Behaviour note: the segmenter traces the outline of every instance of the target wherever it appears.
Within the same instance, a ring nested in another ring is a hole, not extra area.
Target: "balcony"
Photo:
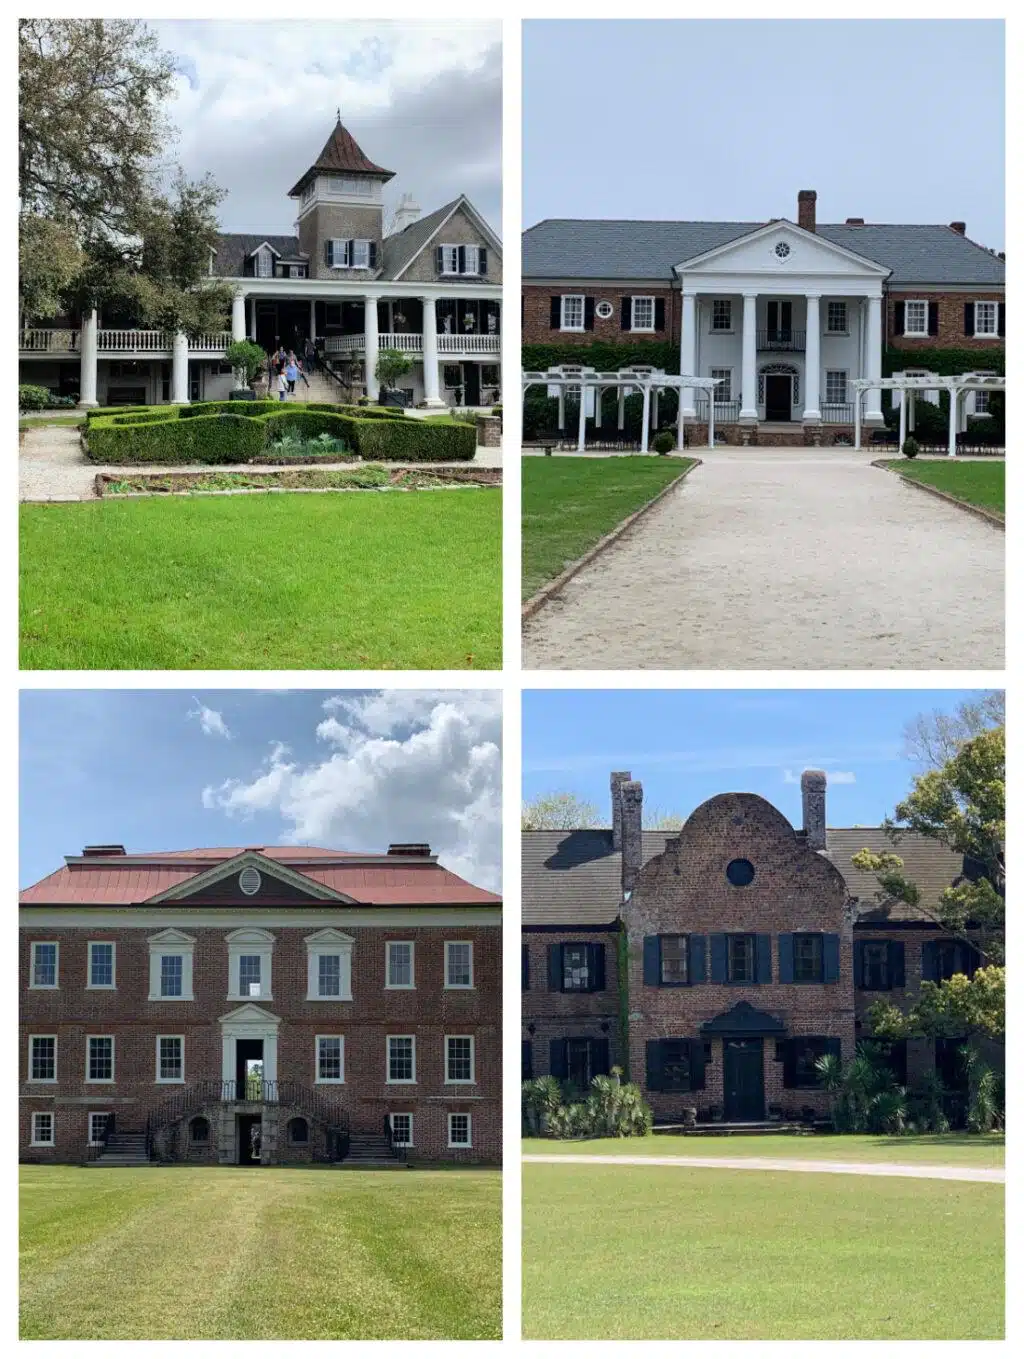
[[[157,330],[99,328],[97,332],[97,350],[100,355],[115,355],[119,357],[156,356],[171,357],[174,336],[169,333]],[[29,328],[21,333],[20,352],[29,354],[78,355],[81,351],[81,331],[77,329],[51,329]],[[198,335],[189,340],[189,355],[222,355],[232,341],[230,332],[215,332]]]
[[[804,352],[806,348],[806,331],[787,328],[757,330],[757,351],[780,352]]]
[[[438,354],[481,355],[499,355],[501,347],[501,337],[497,334],[461,334],[439,333],[437,337]],[[392,348],[411,355],[423,356],[423,337],[421,333],[403,332],[381,332],[378,339],[379,349]],[[365,336],[361,333],[356,334],[326,337],[324,344],[326,354],[361,355],[365,350]]]

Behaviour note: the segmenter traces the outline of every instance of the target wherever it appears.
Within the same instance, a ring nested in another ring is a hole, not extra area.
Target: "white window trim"
[[[850,399],[850,381],[848,369],[841,369],[829,368],[824,371],[824,378],[822,390],[822,399],[828,404],[848,404]],[[842,374],[844,382],[844,396],[841,402],[828,395],[828,374]]]
[[[111,1111],[91,1110],[87,1112],[87,1145],[91,1147],[102,1145],[101,1141],[93,1138],[92,1121],[95,1116],[103,1116],[109,1120]]]
[[[630,314],[630,330],[641,333],[655,333],[655,297],[651,295],[632,295],[630,299],[631,303]],[[651,322],[649,326],[638,325],[636,321],[637,302],[649,302],[651,310]]]
[[[461,247],[466,253],[466,267],[462,272],[466,276],[480,277],[480,251],[481,247],[477,244],[470,244],[466,243]],[[470,267],[469,256],[470,251],[475,252],[475,258],[473,263],[473,267]]]
[[[59,1073],[58,1059],[59,1047],[59,1037],[55,1034],[29,1034],[28,1039],[28,1052],[27,1083],[35,1085],[42,1084],[57,1084]],[[54,1048],[54,1075],[50,1078],[32,1078],[32,1065],[33,1045],[36,1040],[53,1038]]]
[[[30,954],[29,989],[52,990],[59,990],[60,968],[60,944],[58,940],[32,940]],[[55,968],[54,972],[55,980],[53,984],[36,984],[35,976],[36,950],[40,945],[55,946]]]
[[[272,278],[274,274],[274,256],[267,246],[262,246],[256,251],[255,262],[255,276],[259,278]],[[264,265],[270,266],[264,273]]]
[[[718,335],[735,334],[735,309],[732,298],[712,298],[709,313],[709,334]],[[714,306],[715,302],[727,303],[729,308],[729,325],[725,327],[714,327]]]
[[[385,1045],[385,1083],[391,1085],[411,1085],[417,1083],[416,1057],[416,1036],[409,1034],[387,1034]],[[390,1074],[390,1044],[393,1039],[411,1039],[412,1073],[411,1079],[393,1079]]]
[[[408,1119],[409,1125],[409,1136],[408,1141],[402,1142],[393,1142],[393,1145],[404,1147],[414,1147],[414,1116],[413,1112],[397,1111],[395,1113],[389,1112],[388,1117],[391,1122],[392,1137],[394,1133],[394,1128],[393,1119],[398,1116]]]
[[[30,1132],[30,1145],[38,1147],[56,1147],[56,1120],[54,1111],[42,1110],[31,1113]],[[41,1117],[46,1117],[50,1119],[51,1138],[46,1141],[37,1137],[37,1125],[36,1120]]]
[[[108,940],[88,940],[87,945],[87,973],[88,977],[86,989],[91,990],[117,990],[117,950],[116,941]],[[93,963],[92,952],[94,945],[100,945],[109,946],[111,950],[111,969],[112,981],[108,983],[93,983],[92,974]]]
[[[237,929],[225,937],[228,953],[228,1001],[260,1003],[273,1000],[272,977],[272,965],[275,937],[267,931],[254,927]],[[260,969],[260,991],[257,996],[240,990],[240,960],[241,956],[259,956],[261,960]]]
[[[85,1034],[85,1060],[84,1083],[93,1084],[111,1085],[116,1084],[116,1036],[108,1034]],[[111,1076],[107,1078],[93,1078],[89,1077],[90,1057],[90,1043],[94,1040],[109,1039],[111,1044]]]
[[[448,1116],[448,1149],[471,1149],[473,1145],[473,1122],[471,1113],[462,1113],[456,1114],[449,1111]],[[468,1139],[463,1142],[456,1142],[452,1140],[452,1122],[455,1117],[465,1118],[467,1122],[467,1129]]]
[[[385,944],[385,990],[414,990],[416,986],[415,951],[415,942],[410,940],[387,940]],[[390,963],[391,949],[397,945],[401,945],[409,948],[410,970],[410,981],[406,983],[390,983]]]
[[[475,1036],[470,1034],[453,1034],[444,1036],[444,1085],[476,1085],[475,1059]],[[469,1079],[455,1079],[449,1077],[449,1043],[454,1040],[468,1040],[470,1045],[470,1069],[471,1073]]]
[[[444,945],[444,989],[475,989],[475,965],[473,941],[469,940],[445,940]],[[469,969],[470,979],[468,983],[454,983],[449,981],[449,951],[454,946],[465,947],[469,948]]]
[[[459,274],[458,259],[459,244],[455,243],[442,243],[438,245],[442,252],[441,262],[442,267],[440,272],[442,276],[453,276]],[[447,268],[447,258],[445,252],[454,250],[454,268]]]
[[[565,294],[560,296],[560,331],[571,333],[581,333],[585,331],[586,308],[586,296],[582,294]],[[581,303],[580,316],[580,324],[576,326],[567,325],[565,320],[566,314],[566,301],[578,299]]]
[[[315,1058],[314,1079],[314,1084],[345,1084],[345,1040],[344,1035],[336,1033],[332,1034],[315,1034],[315,1047],[314,1054]],[[320,1044],[322,1039],[331,1039],[339,1041],[339,1059],[340,1077],[321,1077],[320,1072]]]
[[[325,929],[305,938],[307,953],[307,989],[306,1000],[320,1003],[349,1001],[353,999],[351,987],[353,938],[334,929]],[[321,956],[340,956],[339,977],[339,994],[335,996],[321,995],[319,991],[319,960]]]
[[[185,1084],[185,1042],[184,1035],[178,1034],[157,1034],[155,1041],[155,1084]],[[167,1039],[175,1039],[180,1043],[181,1059],[181,1076],[172,1078],[163,1078],[160,1074],[160,1042]]]
[[[724,366],[716,366],[713,368],[709,369],[709,377],[714,378],[719,374],[728,374],[729,393],[729,397],[727,398],[720,395],[721,388],[714,388],[714,400],[716,404],[726,404],[733,401],[733,383],[734,371],[732,367]]]
[[[904,336],[919,338],[928,338],[928,299],[904,299]],[[907,310],[911,305],[924,307],[924,321],[922,330],[909,330],[907,322]]]
[[[974,337],[998,338],[998,303],[990,299],[984,300],[976,300],[973,304],[973,317]],[[988,307],[992,309],[992,330],[979,330],[979,307]]]
[[[825,321],[824,334],[834,336],[848,336],[850,332],[850,314],[849,303],[844,299],[831,299],[825,303]],[[845,310],[845,323],[843,329],[832,329],[829,325],[830,308],[841,303]]]
[[[150,952],[150,979],[148,1000],[152,1002],[175,1003],[194,1000],[193,987],[193,962],[195,939],[173,929],[169,929],[147,939]],[[161,957],[178,955],[182,958],[182,994],[178,996],[165,996],[161,994]]]

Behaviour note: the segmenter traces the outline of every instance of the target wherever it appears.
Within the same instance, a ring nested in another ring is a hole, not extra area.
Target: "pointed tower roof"
[[[340,112],[335,127],[316,160],[289,192],[290,197],[299,197],[307,184],[321,172],[330,172],[363,175],[386,182],[393,177],[395,172],[380,167],[368,159],[351,134],[341,123]]]

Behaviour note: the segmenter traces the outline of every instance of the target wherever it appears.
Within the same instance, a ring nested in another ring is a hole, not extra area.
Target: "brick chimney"
[[[612,847],[614,852],[619,852],[622,847],[622,810],[621,791],[622,785],[631,780],[631,773],[627,771],[621,771],[610,774],[610,785],[612,816]]]
[[[623,783],[620,788],[621,820],[622,889],[623,893],[632,891],[643,864],[642,837],[642,811],[643,791],[640,781],[629,780]]]
[[[798,195],[798,225],[803,229],[812,233],[816,232],[816,190],[799,190]]]
[[[83,848],[82,857],[121,857],[126,855],[125,847],[120,844],[104,844],[100,845],[87,845]]]
[[[966,223],[962,221],[955,221],[948,224],[951,230],[962,236],[966,236]]]
[[[803,819],[803,829],[808,846],[816,851],[826,849],[826,797],[827,775],[821,770],[805,770],[801,777],[801,784]]]
[[[845,220],[847,225],[851,225],[860,226],[865,225],[865,219],[861,217],[849,217]]]

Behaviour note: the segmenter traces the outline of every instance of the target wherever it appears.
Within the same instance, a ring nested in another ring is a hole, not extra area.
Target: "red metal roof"
[[[364,174],[381,178],[385,182],[394,177],[394,172],[378,166],[367,157],[352,136],[339,119],[332,133],[314,164],[309,168],[289,193],[289,196],[298,196],[309,181],[318,171]]]

